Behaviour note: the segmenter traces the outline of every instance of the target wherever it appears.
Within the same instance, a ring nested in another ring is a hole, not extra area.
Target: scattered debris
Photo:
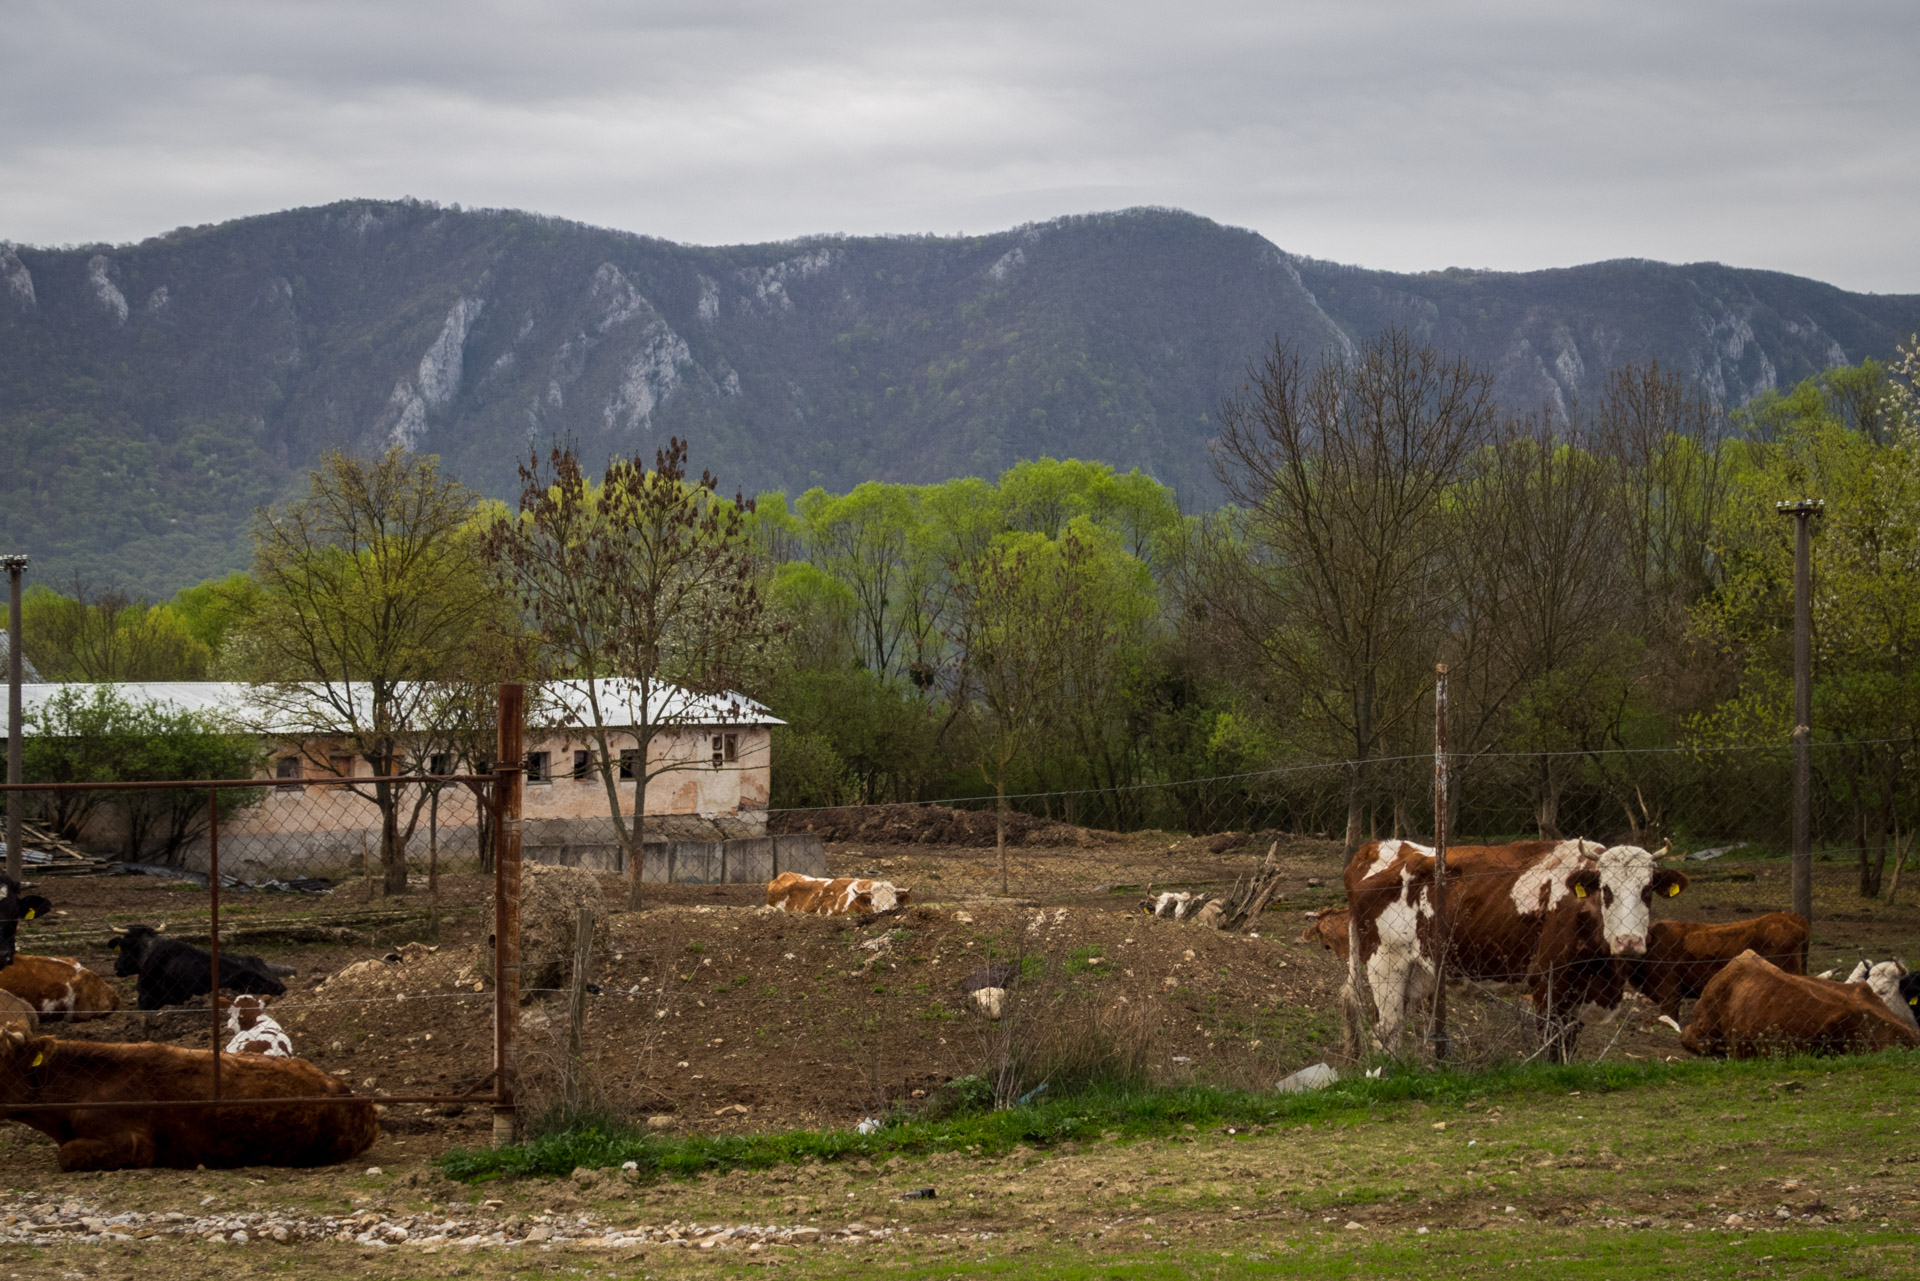
[[[1327,1087],[1341,1078],[1338,1071],[1323,1061],[1299,1070],[1278,1082],[1275,1087],[1276,1092],[1294,1094]]]

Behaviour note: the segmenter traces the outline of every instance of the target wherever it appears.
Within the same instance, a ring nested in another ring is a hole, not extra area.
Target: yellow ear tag
[[[1574,890],[1576,897],[1583,898],[1587,897],[1587,892],[1583,886],[1575,885]]]
[[[37,1067],[42,1065],[44,1061],[44,1053],[37,1053],[34,1059],[30,1065],[32,1067]]]
[[[24,919],[30,920],[34,918],[35,914],[35,910],[30,908],[25,911]]]
[[[1670,884],[1668,891],[1668,897],[1673,897],[1678,895],[1681,891],[1679,884]]]

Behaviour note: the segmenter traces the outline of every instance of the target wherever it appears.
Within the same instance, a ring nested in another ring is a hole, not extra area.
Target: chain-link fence
[[[404,1120],[398,1108],[462,1110],[498,1102],[495,934],[506,880],[497,858],[501,823],[494,798],[514,775],[381,778],[354,775],[352,758],[342,758],[337,777],[108,785],[17,785],[3,790],[25,819],[21,877],[51,908],[16,926],[16,953],[0,982],[31,1011],[9,1004],[8,1029],[39,1032],[8,1041],[9,1055],[27,1054],[0,1102],[9,1116],[51,1118],[61,1105],[85,1104],[95,1118],[113,1109],[286,1107],[290,1100],[338,1101],[345,1092],[389,1106],[388,1125]]]

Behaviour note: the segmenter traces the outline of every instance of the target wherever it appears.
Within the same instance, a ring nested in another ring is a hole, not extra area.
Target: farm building
[[[654,735],[644,770],[631,726],[642,718],[626,681],[554,682],[528,691],[523,840],[528,859],[619,870],[620,860],[604,781],[596,768],[590,700],[597,700],[617,767],[621,812],[631,815],[636,787],[645,784],[648,841],[713,843],[765,837],[770,784],[770,732],[779,721],[760,705],[740,695],[700,696],[669,687],[654,694],[653,720],[675,722]],[[342,734],[326,732],[328,703],[320,691],[276,691],[234,682],[153,682],[116,684],[114,692],[131,705],[153,704],[201,714],[259,739],[258,791],[247,806],[223,817],[218,838],[222,871],[250,880],[316,874],[358,865],[379,844],[380,818],[370,793],[376,769]],[[455,784],[409,792],[420,803],[402,807],[410,858],[471,856],[482,836],[473,793]],[[459,736],[421,733],[412,736],[401,772],[441,774],[485,773],[492,763],[458,753]],[[92,812],[74,838],[81,847],[122,857],[153,857],[149,850],[132,847],[124,808],[105,804]],[[38,710],[69,685],[38,683],[23,687],[25,734],[34,737]],[[208,866],[203,834],[167,852],[167,860],[197,871]],[[367,780],[352,791],[307,783],[343,777]]]

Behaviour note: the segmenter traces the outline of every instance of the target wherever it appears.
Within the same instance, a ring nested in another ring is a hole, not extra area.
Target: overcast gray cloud
[[[0,3],[0,238],[41,244],[132,240],[174,227],[352,196],[400,196],[530,209],[697,243],[780,239],[813,232],[987,231],[1060,214],[1149,203],[1176,206],[1258,230],[1289,251],[1398,270],[1463,265],[1521,269],[1627,256],[1772,267],[1874,291],[1920,292],[1920,5],[1908,0],[1801,3],[1181,3],[609,3],[586,0],[341,3]]]

